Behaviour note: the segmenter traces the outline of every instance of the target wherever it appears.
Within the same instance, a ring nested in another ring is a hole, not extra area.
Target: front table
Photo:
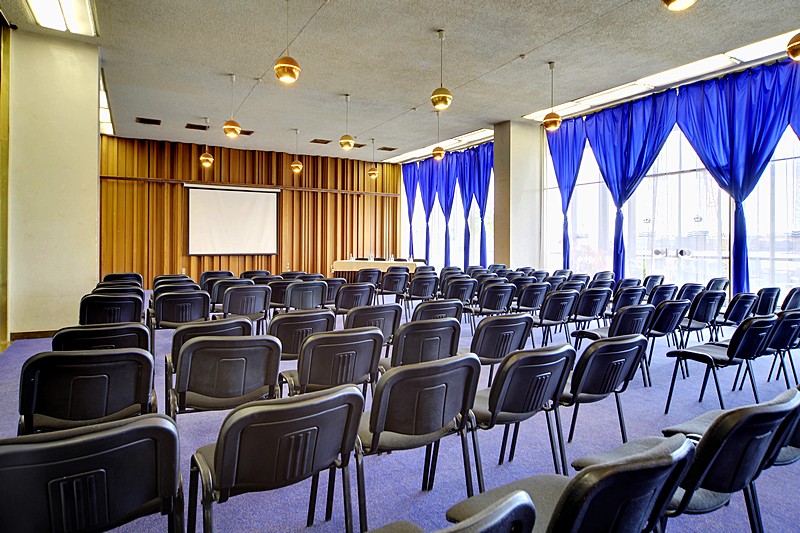
[[[333,277],[340,277],[346,279],[350,283],[355,281],[358,271],[365,268],[377,268],[383,272],[387,271],[389,267],[396,266],[403,266],[408,267],[409,273],[413,274],[419,263],[404,261],[387,261],[339,260],[333,262],[332,268],[332,272]]]

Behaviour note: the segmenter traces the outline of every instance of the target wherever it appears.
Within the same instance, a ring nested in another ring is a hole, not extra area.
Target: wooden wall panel
[[[376,181],[366,175],[370,163],[327,157],[301,156],[305,169],[299,176],[290,171],[291,154],[210,147],[216,161],[210,169],[203,168],[198,161],[204,146],[173,142],[129,139],[101,136],[101,210],[100,219],[101,255],[101,276],[111,272],[135,271],[142,273],[147,283],[156,275],[185,272],[196,280],[204,270],[230,269],[235,273],[251,269],[265,269],[275,272],[298,269],[329,275],[333,260],[347,258],[351,252],[357,256],[399,254],[399,198],[401,171],[399,165],[379,164],[381,175]],[[183,183],[260,186],[280,189],[279,202],[279,252],[275,255],[188,256],[188,193]]]

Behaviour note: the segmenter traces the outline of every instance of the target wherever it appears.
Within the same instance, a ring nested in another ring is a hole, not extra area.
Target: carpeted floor
[[[369,524],[373,528],[400,519],[410,520],[428,530],[446,527],[445,513],[448,508],[466,497],[460,445],[457,436],[442,440],[435,486],[432,492],[420,492],[424,449],[365,458]],[[694,365],[690,378],[678,381],[670,415],[663,414],[673,363],[664,356],[667,348],[663,339],[657,343],[652,366],[653,388],[643,388],[641,379],[634,380],[622,397],[629,439],[658,434],[663,428],[718,407],[716,396],[711,388],[701,404],[697,400],[703,373],[700,366]],[[304,531],[310,484],[309,480],[300,484],[271,492],[240,495],[213,509],[217,531]],[[487,489],[533,474],[554,472],[544,414],[539,414],[522,425],[514,462],[497,465],[502,429],[479,433]],[[766,532],[797,531],[800,520],[800,506],[796,504],[800,464],[765,471],[757,483]],[[619,445],[621,440],[614,401],[612,396],[605,401],[582,406],[573,443],[567,445],[568,460]],[[50,348],[50,339],[16,341],[0,357],[0,437],[15,436],[17,423],[18,379],[21,366],[27,357]],[[200,446],[214,442],[225,412],[185,414],[178,418],[184,489],[188,505],[189,465],[191,454]],[[709,515],[680,517],[669,522],[669,531],[749,531],[743,496],[735,495],[729,506]],[[323,523],[327,476],[321,476],[314,531],[344,531],[340,480],[337,476],[336,501],[332,521]],[[729,369],[719,372],[728,408],[754,403],[751,389],[730,391],[735,370]],[[159,412],[163,412],[163,357],[170,345],[171,331],[158,331],[156,340],[157,356],[155,389],[159,396]],[[784,381],[765,382],[771,360],[756,361],[756,376],[762,400],[770,399],[785,389]],[[166,519],[160,515],[142,518],[119,529],[123,531],[166,530]],[[357,529],[355,462],[351,461],[353,509]],[[464,322],[460,346],[467,351],[471,340],[469,324]],[[573,409],[561,408],[565,437]],[[484,369],[479,388],[485,388],[489,372]],[[556,334],[555,342],[564,342],[563,334]],[[281,369],[293,367],[293,362],[283,364]],[[202,522],[198,512],[198,528]]]

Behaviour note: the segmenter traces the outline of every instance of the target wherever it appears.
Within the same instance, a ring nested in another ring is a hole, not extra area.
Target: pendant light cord
[[[440,37],[440,87],[443,87],[443,41],[444,39],[442,30],[440,30],[439,39]]]
[[[289,0],[286,0],[286,40],[287,44],[286,49],[286,53],[285,55],[289,56],[289,4]]]
[[[550,61],[549,66],[550,64],[551,80],[551,112],[553,112],[554,106],[554,75],[555,63]]]
[[[345,94],[346,104],[346,134],[349,134],[349,94],[347,94],[346,96]]]
[[[440,112],[437,111],[437,145],[440,141]]]
[[[235,74],[231,74],[231,99],[230,97],[231,105],[231,113],[230,117],[232,121],[233,120],[234,114],[234,90],[235,78]]]
[[[297,158],[298,154],[298,143],[299,133],[299,129],[295,129],[296,135],[295,157]]]

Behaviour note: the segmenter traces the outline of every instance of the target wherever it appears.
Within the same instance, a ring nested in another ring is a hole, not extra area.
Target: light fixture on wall
[[[442,111],[447,109],[450,105],[453,97],[451,92],[443,86],[443,50],[444,30],[439,29],[438,32],[440,43],[440,87],[434,90],[431,96],[431,103],[436,111]]]
[[[787,53],[789,57],[795,61],[800,61],[800,32],[790,39],[787,45]]]
[[[377,179],[379,175],[379,171],[375,163],[375,140],[376,139],[372,138],[372,163],[371,167],[367,171],[368,176],[372,179]]]
[[[292,84],[296,82],[299,77],[301,70],[296,60],[292,58],[289,54],[289,0],[286,1],[286,44],[285,54],[277,60],[273,67],[278,80],[286,84]]]
[[[236,78],[235,74],[230,74],[231,82],[231,110],[230,119],[224,123],[223,130],[226,136],[234,140],[241,133],[241,126],[234,119],[234,103],[233,99],[234,95],[234,87]]]
[[[45,28],[88,36],[96,36],[96,31],[92,9],[92,2],[71,0],[26,0],[37,24]]]
[[[662,3],[671,11],[681,11],[685,10],[689,8],[696,3],[697,0],[662,0]]]
[[[548,132],[556,131],[560,126],[562,121],[561,116],[554,112],[554,76],[555,62],[548,62],[551,76],[551,111],[543,118],[543,125]]]
[[[349,107],[350,95],[345,93],[346,109],[346,133],[340,138],[339,143],[342,149],[346,151],[350,150],[354,147],[355,143],[355,139],[349,135]]]
[[[300,173],[303,169],[303,163],[299,159],[298,154],[297,156],[298,151],[298,147],[299,129],[295,129],[296,142],[295,145],[295,155],[293,160],[290,166],[294,174]]]
[[[444,158],[445,152],[444,148],[438,144],[440,141],[440,112],[436,111],[437,119],[437,145],[432,151],[433,160],[440,161]]]
[[[208,150],[207,141],[205,146],[204,151],[199,158],[202,166],[206,168],[211,167],[214,161],[214,157]],[[210,128],[210,122],[208,117],[205,118],[206,132],[206,141],[208,136],[208,132]]]

